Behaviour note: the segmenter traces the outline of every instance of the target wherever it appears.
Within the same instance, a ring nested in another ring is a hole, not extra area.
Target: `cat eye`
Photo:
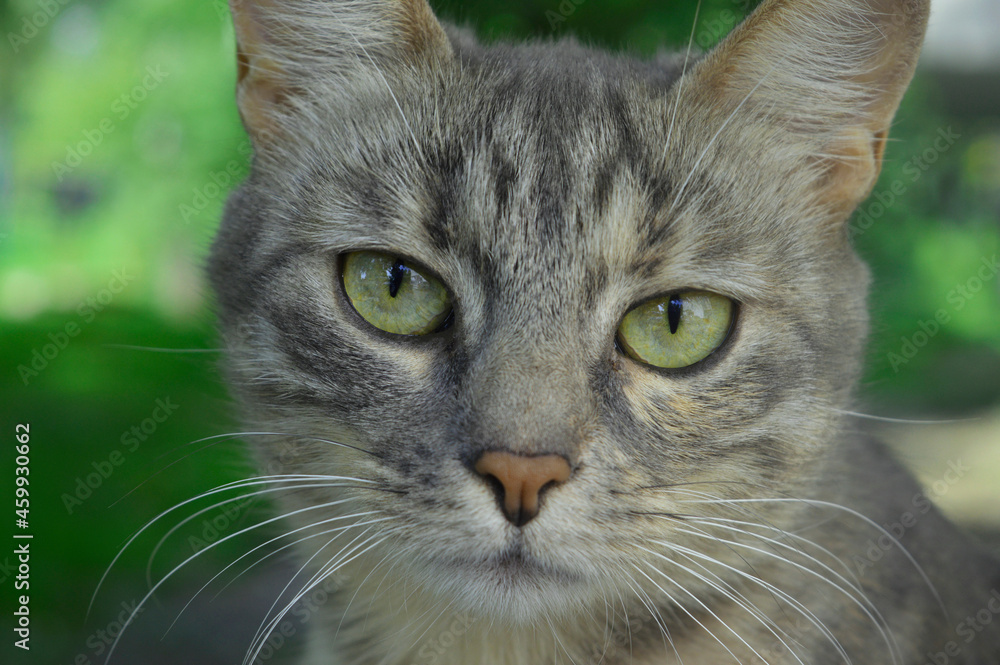
[[[342,262],[342,277],[345,293],[358,314],[376,328],[396,335],[424,335],[438,331],[446,325],[452,311],[451,299],[444,285],[427,271],[398,256],[373,251],[359,251],[345,255]]]
[[[624,352],[637,361],[659,368],[683,368],[703,360],[721,346],[728,336],[735,314],[734,303],[728,298],[712,293],[697,291],[685,291],[655,298],[632,309],[624,316],[617,333],[618,342]]]

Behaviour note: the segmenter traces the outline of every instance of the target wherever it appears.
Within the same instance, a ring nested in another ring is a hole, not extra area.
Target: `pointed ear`
[[[382,77],[398,68],[451,59],[452,51],[448,38],[425,0],[229,0],[234,22],[237,45],[237,100],[243,123],[252,139],[259,144],[281,136],[285,119],[299,101],[307,99],[317,87],[341,91],[362,78]]]
[[[692,71],[692,88],[700,99],[699,108],[715,107],[723,119],[740,116],[781,129],[768,139],[789,168],[808,168],[817,175],[815,196],[835,210],[849,212],[869,193],[877,178],[891,121],[914,71],[924,35],[930,0],[766,0]]]

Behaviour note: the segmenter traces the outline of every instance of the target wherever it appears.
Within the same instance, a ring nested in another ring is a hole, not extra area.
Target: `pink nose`
[[[477,473],[486,478],[492,478],[499,482],[502,493],[502,510],[508,521],[519,527],[533,519],[539,512],[539,498],[542,491],[552,484],[564,482],[570,477],[571,471],[568,461],[563,456],[555,454],[528,456],[499,451],[489,451],[482,454],[475,463],[474,468]]]

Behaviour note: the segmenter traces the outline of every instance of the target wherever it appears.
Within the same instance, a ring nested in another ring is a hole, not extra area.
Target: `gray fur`
[[[996,629],[966,643],[954,633],[958,620],[988,605],[1000,571],[932,509],[870,568],[855,563],[919,489],[879,448],[845,423],[866,334],[867,273],[847,241],[845,220],[875,181],[887,126],[914,67],[926,17],[926,2],[884,0],[871,10],[863,0],[772,1],[698,64],[674,57],[648,63],[588,49],[572,41],[480,48],[467,34],[441,30],[421,0],[233,2],[241,53],[240,109],[256,149],[252,174],[228,204],[209,267],[228,350],[228,375],[249,427],[290,435],[254,438],[264,472],[358,478],[282,494],[280,505],[287,512],[346,498],[347,504],[295,516],[293,526],[330,529],[322,520],[374,511],[387,521],[350,530],[314,558],[332,534],[298,544],[311,573],[360,543],[374,547],[337,568],[350,581],[315,624],[308,663],[606,663],[866,663],[922,664],[950,640],[962,645],[952,663],[995,664],[1000,647]],[[424,265],[448,286],[457,307],[454,325],[419,340],[390,337],[361,321],[341,292],[338,255],[361,248],[401,255]],[[713,291],[739,302],[737,326],[727,344],[707,360],[683,371],[654,371],[616,351],[614,331],[630,307],[681,287]],[[545,492],[540,516],[521,529],[506,523],[487,484],[470,469],[477,454],[490,449],[565,455],[575,470],[570,480]],[[458,620],[463,629],[455,644],[440,653],[428,645]]]

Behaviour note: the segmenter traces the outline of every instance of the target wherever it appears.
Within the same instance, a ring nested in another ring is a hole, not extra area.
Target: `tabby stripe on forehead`
[[[549,156],[537,171],[537,177],[532,188],[532,193],[537,209],[535,224],[539,241],[543,246],[560,239],[566,226],[564,216],[571,190],[571,178],[569,172],[570,167],[565,148],[559,140],[546,136],[540,138],[542,144],[539,149]]]
[[[608,205],[610,201],[615,179],[619,172],[620,166],[620,161],[615,159],[605,161],[599,168],[594,178],[593,197],[596,204],[596,212],[598,217],[603,217],[606,213]]]
[[[456,226],[456,218],[460,211],[460,193],[466,180],[465,163],[465,148],[458,139],[429,154],[429,181],[426,186],[431,208],[422,224],[433,247],[443,252],[455,244]]]
[[[492,176],[494,183],[494,194],[496,198],[496,213],[498,222],[505,219],[510,213],[514,183],[518,175],[518,170],[512,162],[494,149],[491,162]]]
[[[670,223],[672,218],[663,217],[669,203],[672,199],[673,183],[668,177],[655,172],[652,166],[645,161],[638,165],[636,176],[642,186],[645,197],[646,213],[641,223],[639,230],[642,235],[642,246],[652,247],[665,244],[670,242],[674,233],[674,225]]]

